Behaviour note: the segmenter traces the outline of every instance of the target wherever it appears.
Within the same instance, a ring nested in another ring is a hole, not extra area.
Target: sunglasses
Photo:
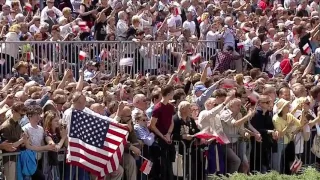
[[[64,102],[59,102],[55,104],[59,105],[64,105],[66,103]]]
[[[263,101],[265,102],[261,102],[261,103],[270,104],[271,101]]]
[[[145,119],[136,119],[139,121],[146,122],[148,120],[144,118]]]

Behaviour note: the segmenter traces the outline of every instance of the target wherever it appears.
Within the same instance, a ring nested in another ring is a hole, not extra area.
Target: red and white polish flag
[[[145,159],[142,164],[140,168],[140,170],[143,174],[148,175],[150,172],[152,168],[153,163],[149,160]]]
[[[195,55],[190,57],[191,63],[194,64],[198,63],[199,62],[201,58],[201,54],[199,53],[198,53]]]
[[[86,59],[87,55],[87,53],[83,51],[80,51],[79,53],[79,57],[80,61],[82,61]]]
[[[32,5],[30,3],[26,3],[25,5],[25,9],[27,12],[31,12],[32,10]]]
[[[181,8],[177,7],[174,8],[174,12],[175,14],[173,15],[179,15],[183,12],[181,12]]]
[[[229,140],[224,133],[220,133],[218,136],[218,134],[214,132],[213,134],[209,132],[208,133],[208,128],[207,128],[203,130],[198,133],[197,132],[194,136],[195,138],[208,140],[213,139],[220,144],[227,144],[231,142]]]
[[[200,16],[196,18],[198,19],[197,20],[199,24],[203,21],[201,21],[201,16]]]
[[[106,49],[103,49],[100,54],[100,56],[99,54],[100,59],[105,59],[107,57],[108,53]]]
[[[124,58],[120,59],[119,65],[122,66],[133,66],[133,58]]]
[[[87,29],[88,27],[86,22],[85,21],[81,21],[77,23],[79,24],[78,25],[82,31],[87,31]]]
[[[306,54],[310,55],[308,54],[311,54],[311,49],[308,43],[307,43],[303,46],[303,50]]]
[[[241,42],[237,43],[238,50],[239,49],[243,49],[244,47],[244,42]]]
[[[183,70],[187,70],[186,69],[187,62],[186,61],[182,61],[179,66],[179,69]]]
[[[245,32],[250,32],[251,30],[251,28],[249,27],[243,26],[245,27],[240,28]]]

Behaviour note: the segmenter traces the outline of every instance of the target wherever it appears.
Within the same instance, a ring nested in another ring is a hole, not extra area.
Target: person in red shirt
[[[169,85],[161,88],[162,100],[156,104],[153,110],[151,120],[150,129],[156,134],[158,143],[161,148],[160,154],[161,162],[161,178],[159,179],[173,180],[173,175],[172,164],[175,160],[175,151],[174,146],[172,143],[172,137],[171,135],[174,127],[173,118],[172,118],[175,113],[174,107],[170,102],[173,98],[174,92],[174,88]]]

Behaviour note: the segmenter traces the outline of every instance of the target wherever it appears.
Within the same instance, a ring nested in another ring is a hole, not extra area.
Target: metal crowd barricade
[[[132,75],[132,76],[138,73],[143,74],[150,73],[154,75],[173,73],[179,65],[181,53],[192,50],[189,52],[195,54],[200,53],[204,60],[209,60],[218,52],[223,48],[222,42],[206,41],[187,42],[169,41],[148,41],[144,42],[122,41],[59,41],[55,42],[47,41],[22,41],[18,42],[2,41],[0,50],[1,58],[0,74],[3,78],[8,74],[12,74],[12,68],[18,61],[23,60],[36,65],[41,68],[43,72],[47,70],[46,65],[50,64],[62,74],[66,68],[71,68],[73,71],[77,79],[78,75],[78,70],[84,66],[84,62],[79,60],[79,52],[83,51],[87,53],[87,57],[86,60],[93,60],[99,62],[107,74],[115,75],[118,70]],[[121,58],[133,58],[133,66],[119,67],[119,63]],[[247,51],[242,50],[238,53],[243,54],[247,53]],[[199,67],[195,66],[195,70],[198,71]]]
[[[221,174],[227,176],[230,171],[230,167],[236,165],[241,162],[234,172],[247,173],[252,172],[266,173],[271,170],[275,170],[282,173],[284,171],[276,168],[283,167],[285,166],[282,164],[287,164],[286,168],[288,169],[290,164],[296,159],[287,159],[286,155],[285,146],[289,148],[289,143],[284,144],[282,139],[277,141],[278,145],[277,150],[281,150],[278,152],[274,151],[272,146],[265,147],[260,143],[256,142],[252,136],[249,140],[245,140],[237,136],[228,136],[231,143],[223,145],[219,145],[215,142],[208,144],[200,145],[197,139],[190,141],[174,141],[173,145],[176,152],[176,157],[175,166],[172,167],[175,174],[174,179],[191,180],[204,180],[213,175],[217,180]],[[303,147],[305,148],[299,152],[295,151],[295,158],[300,158],[304,166],[312,166],[318,168],[314,165],[320,161],[311,151],[316,131],[313,129],[309,140],[307,141],[296,139],[294,149]],[[0,155],[2,162],[0,167],[1,171],[1,175],[0,178],[4,180],[17,180],[17,165],[16,167],[17,158],[20,154],[20,152],[14,152],[12,153],[4,153]],[[83,178],[78,168],[67,165],[65,161],[66,149],[62,149],[58,158],[60,170],[60,179],[74,179],[79,180]],[[43,156],[37,159],[43,175],[47,178],[49,171],[46,171],[46,166],[48,166],[47,155],[48,152],[38,152]],[[216,167],[213,173],[208,170],[213,158],[215,163],[219,163],[220,167],[220,161],[224,160],[224,166],[219,169]],[[141,162],[137,164],[138,176],[140,180],[148,180],[150,176],[142,174],[139,170],[144,159],[140,158]],[[142,148],[142,155],[151,160],[149,152],[145,152]],[[215,153],[213,157],[210,153],[208,155],[207,151],[211,151]],[[247,163],[247,169],[240,168]],[[267,161],[263,160],[261,158],[267,158]],[[236,157],[232,155],[236,153]],[[158,148],[161,152],[161,147]],[[209,163],[209,158],[211,159]]]

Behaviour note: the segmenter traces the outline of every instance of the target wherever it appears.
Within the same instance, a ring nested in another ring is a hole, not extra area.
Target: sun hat
[[[286,100],[282,98],[281,99],[280,98],[276,104],[277,110],[276,114],[280,114],[278,113],[282,112],[283,108],[289,104],[291,102]]]

